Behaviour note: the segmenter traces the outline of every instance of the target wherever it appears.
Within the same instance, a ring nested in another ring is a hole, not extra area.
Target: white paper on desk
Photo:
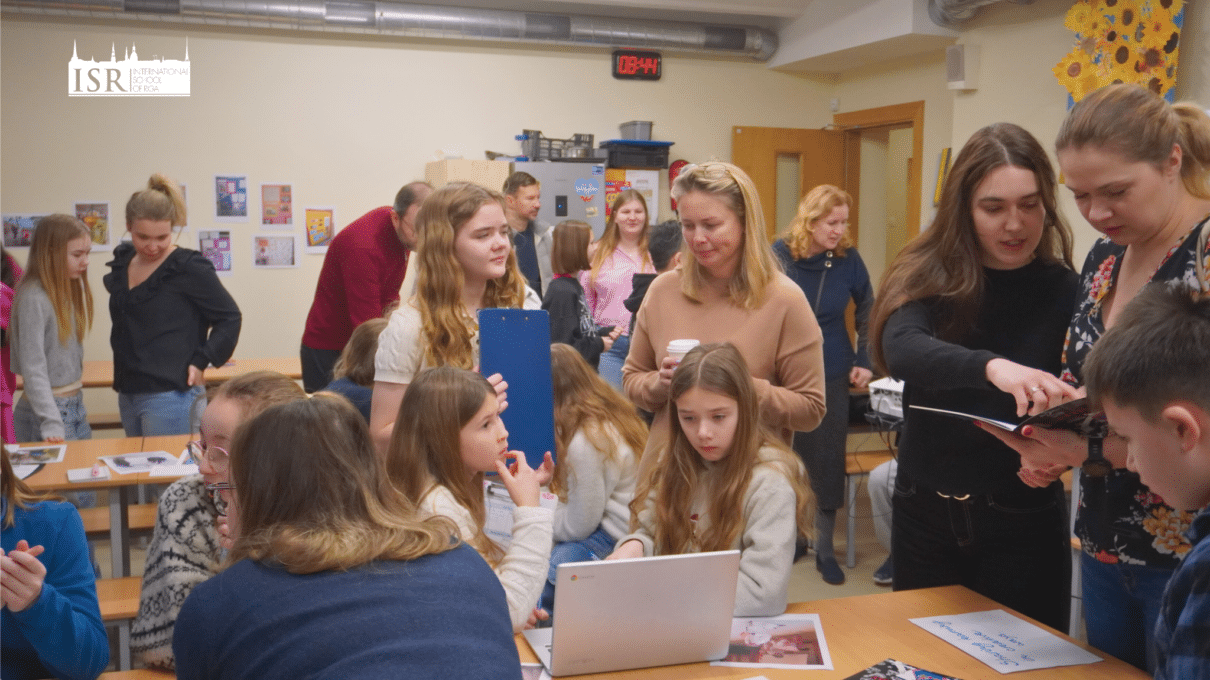
[[[484,480],[485,515],[484,533],[506,551],[511,544],[513,521],[513,512],[515,505],[502,483]],[[540,496],[540,505],[553,511],[557,505],[558,499],[556,495],[547,491],[541,491]]]
[[[908,620],[944,640],[1003,674],[1020,671],[1094,663],[1103,659],[1061,638],[1003,610],[992,610],[955,615],[924,617]]]
[[[148,473],[149,477],[172,477],[177,478],[185,476],[199,474],[200,470],[197,464],[193,462],[192,457],[187,448],[177,459],[168,463],[153,466]]]
[[[554,680],[546,671],[542,663],[521,663],[522,680]]]
[[[712,666],[817,670],[834,670],[818,614],[784,614],[771,617],[741,617],[733,618],[730,637],[730,651],[723,660],[711,662]]]
[[[17,465],[15,464],[11,466],[17,479],[23,480],[30,476],[39,470],[43,466],[40,464],[23,464]]]
[[[66,444],[50,444],[52,445],[20,447],[15,450],[10,449],[10,463],[14,465],[39,464],[57,463],[63,461],[66,449]]]
[[[148,473],[157,465],[172,465],[178,463],[177,458],[164,451],[145,452],[98,457],[98,460],[103,462],[112,470],[118,474]]]

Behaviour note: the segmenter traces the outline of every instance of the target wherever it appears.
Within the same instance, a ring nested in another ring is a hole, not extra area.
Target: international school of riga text
[[[99,62],[93,59],[84,60],[78,57],[75,43],[73,43],[73,54],[69,64],[68,96],[190,96],[190,64],[186,39],[184,60],[167,59],[155,56],[148,60],[140,60],[133,44],[121,61],[116,56],[116,45],[111,45],[111,56],[109,61]]]

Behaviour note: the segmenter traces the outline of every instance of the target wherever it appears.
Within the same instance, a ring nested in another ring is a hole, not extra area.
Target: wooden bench
[[[847,501],[847,529],[846,566],[851,569],[855,567],[856,563],[855,532],[856,528],[856,498],[858,485],[854,483],[853,478],[859,476],[867,476],[873,468],[893,458],[892,451],[886,448],[881,449],[851,452],[846,453],[845,486],[845,494]]]
[[[110,530],[110,515],[108,506],[98,506],[98,507],[78,509],[87,535],[93,536],[108,535]],[[157,510],[157,504],[153,503],[128,505],[128,516],[129,528],[132,533],[153,531],[155,525]]]
[[[114,625],[118,628],[119,638],[118,642],[119,658],[118,668],[125,671],[131,669],[130,634],[131,623],[138,613],[141,587],[141,577],[134,576],[111,579],[102,579],[95,581],[102,620],[108,625]]]
[[[120,414],[116,413],[88,413],[88,421],[92,430],[121,429],[122,425]]]

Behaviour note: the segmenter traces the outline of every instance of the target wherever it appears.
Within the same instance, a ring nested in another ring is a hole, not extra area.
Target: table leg
[[[110,514],[110,543],[112,566],[112,578],[118,578],[130,575],[129,538],[128,503],[128,487],[124,486],[109,489]]]
[[[131,625],[130,621],[123,621],[119,627],[119,661],[118,670],[123,671],[131,670]]]

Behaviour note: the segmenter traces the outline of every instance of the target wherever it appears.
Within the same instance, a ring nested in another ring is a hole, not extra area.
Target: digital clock
[[[621,49],[613,51],[612,64],[612,74],[615,79],[659,80],[661,76],[662,66],[661,54],[657,52]]]

